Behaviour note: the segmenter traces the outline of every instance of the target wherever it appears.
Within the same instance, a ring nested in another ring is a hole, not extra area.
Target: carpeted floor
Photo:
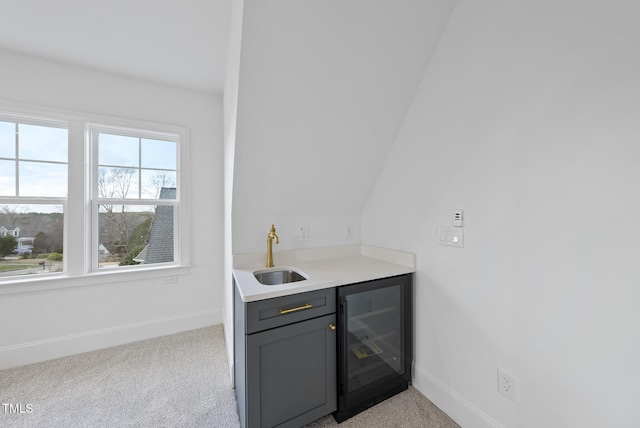
[[[329,427],[354,428],[460,428],[448,415],[438,408],[414,388],[410,386],[408,390],[390,398],[379,404],[339,424],[330,416],[322,418],[306,426],[306,428],[320,428]]]
[[[29,427],[65,428],[84,427],[201,427],[234,428],[239,427],[236,402],[229,375],[222,325],[210,327],[81,354],[36,364],[0,371],[0,403],[21,404],[22,413],[11,411],[8,406],[0,405],[0,427],[14,428]],[[453,428],[458,426],[416,390],[410,389],[342,423],[339,427],[414,427]],[[339,426],[329,415],[307,426],[315,428]]]

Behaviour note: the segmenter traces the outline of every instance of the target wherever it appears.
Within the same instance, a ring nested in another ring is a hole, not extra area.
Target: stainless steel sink
[[[288,269],[283,270],[279,270],[259,271],[254,272],[254,276],[261,284],[266,285],[277,285],[289,283],[294,282],[303,281],[307,279],[304,275],[294,270]]]

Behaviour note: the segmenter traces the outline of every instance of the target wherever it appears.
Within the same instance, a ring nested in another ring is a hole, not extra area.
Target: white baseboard
[[[445,385],[431,374],[414,363],[413,366],[413,376],[412,385],[439,408],[449,415],[454,421],[464,428],[504,428],[495,422],[481,411]]]
[[[75,354],[162,336],[222,323],[222,314],[220,309],[215,309],[168,317],[74,334],[8,346],[0,348],[0,370],[67,356]]]

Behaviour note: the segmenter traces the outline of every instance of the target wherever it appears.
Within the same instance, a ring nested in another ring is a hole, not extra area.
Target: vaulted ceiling
[[[375,182],[455,4],[453,0],[244,0],[240,62],[234,193],[234,208],[262,215],[283,214],[360,214]],[[26,0],[3,3],[3,21],[0,27],[0,48],[79,66],[217,94],[223,93],[232,4],[234,0],[175,0],[159,2],[155,0],[58,0],[54,2]]]
[[[74,65],[222,95],[232,0],[170,0],[166,1],[148,0],[58,0],[54,1],[22,0],[2,2],[2,23],[0,27],[0,49],[18,52]]]
[[[235,155],[234,209],[237,214],[248,213],[265,216],[288,215],[357,215],[361,213],[432,56],[456,1],[394,0],[306,0],[244,0]]]

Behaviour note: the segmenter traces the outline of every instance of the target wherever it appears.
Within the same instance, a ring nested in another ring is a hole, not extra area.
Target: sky
[[[68,147],[68,130],[61,128],[19,123],[18,143],[16,144],[16,122],[0,121],[0,205],[7,205],[2,203],[2,197],[26,196],[31,197],[52,197],[63,198],[67,197],[68,181],[67,167]],[[176,186],[177,146],[176,142],[100,133],[98,140],[98,155],[100,168],[108,175],[119,170],[132,168],[136,169],[129,175],[132,180],[130,189],[125,196],[120,192],[113,192],[113,186],[120,187],[115,184],[106,184],[112,186],[110,194],[116,197],[137,198],[157,198],[158,174],[164,176],[164,185]],[[60,206],[53,207],[41,205],[32,209],[38,212],[59,212]],[[19,181],[17,190],[15,181]],[[30,209],[24,205],[21,209]],[[137,179],[139,174],[141,182]],[[16,175],[16,164],[18,171]]]
[[[66,197],[67,193],[67,165],[68,141],[66,129],[20,124],[19,150],[20,154],[19,168],[20,174],[20,196]],[[10,122],[0,122],[0,196],[16,196],[16,153],[15,124]]]

